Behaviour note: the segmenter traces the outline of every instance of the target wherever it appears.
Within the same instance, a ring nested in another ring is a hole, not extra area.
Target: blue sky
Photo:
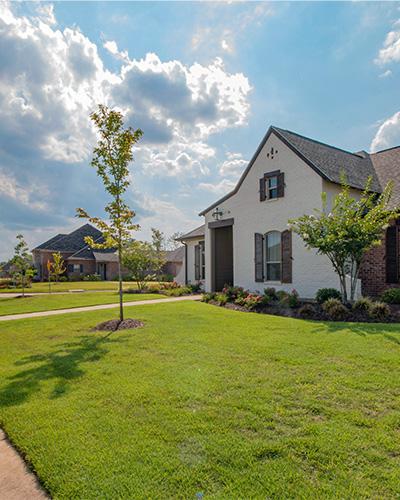
[[[349,150],[377,150],[400,144],[400,5],[392,2],[232,2],[228,3],[198,2],[34,2],[2,3],[0,10],[0,226],[0,260],[10,257],[17,232],[23,232],[31,248],[57,232],[67,232],[81,224],[74,216],[76,206],[82,206],[92,214],[101,216],[106,199],[101,183],[89,165],[96,135],[87,116],[101,102],[123,110],[129,123],[145,132],[131,167],[132,186],[127,195],[130,205],[135,208],[142,230],[137,237],[148,238],[150,227],[157,227],[168,233],[189,230],[201,223],[198,212],[232,188],[271,123]]]

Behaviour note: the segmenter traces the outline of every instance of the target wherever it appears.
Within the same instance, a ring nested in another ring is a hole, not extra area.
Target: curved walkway
[[[115,303],[111,304],[107,304],[70,308],[37,312],[16,314],[0,316],[0,321],[5,321],[50,316],[78,312],[84,312],[117,308],[119,308],[119,303]],[[160,299],[154,299],[142,301],[128,302],[124,302],[124,307],[137,306],[142,305],[155,304],[193,300],[200,300],[202,295],[189,295],[191,296],[175,297]]]

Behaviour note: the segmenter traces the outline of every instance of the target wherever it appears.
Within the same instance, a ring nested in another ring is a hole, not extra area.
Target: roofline
[[[175,239],[175,241],[181,241],[193,239],[197,239],[203,236],[204,238],[205,234],[205,230],[203,234],[196,235],[190,236],[186,236],[193,232],[203,227],[204,225],[205,224],[201,224],[201,225],[197,227],[185,235],[182,235],[182,236]]]
[[[219,204],[225,201],[238,192],[239,189],[258,156],[270,136],[272,132],[288,147],[307,164],[319,175],[325,180],[336,183],[327,176],[312,162],[308,159],[291,143],[284,137],[282,135],[276,127],[270,126],[268,130],[243,173],[234,189],[226,195],[198,214],[199,216],[203,216]]]

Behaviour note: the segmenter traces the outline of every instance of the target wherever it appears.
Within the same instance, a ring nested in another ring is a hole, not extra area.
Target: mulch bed
[[[110,320],[100,323],[93,328],[92,331],[114,331],[126,329],[134,329],[143,327],[144,323],[142,321],[128,318],[122,321],[116,319]]]
[[[354,311],[349,310],[349,313],[346,319],[337,320],[333,319],[327,315],[319,304],[312,302],[302,302],[298,307],[292,308],[287,307],[277,304],[273,304],[265,306],[261,306],[251,310],[237,304],[228,302],[225,306],[221,306],[215,301],[208,302],[213,305],[226,308],[232,310],[250,313],[251,312],[261,314],[265,314],[296,318],[299,319],[307,319],[321,321],[361,322],[368,323],[400,323],[400,305],[389,305],[391,311],[390,315],[383,319],[370,318],[366,312]],[[312,315],[305,317],[298,312],[305,303],[312,304],[315,311]]]

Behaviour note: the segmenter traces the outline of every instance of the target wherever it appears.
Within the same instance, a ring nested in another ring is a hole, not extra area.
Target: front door
[[[97,266],[97,274],[99,274],[101,279],[102,280],[106,280],[106,264],[104,263],[98,263]]]
[[[215,291],[220,291],[226,285],[233,285],[233,241],[232,226],[213,229],[214,233],[213,255],[213,268],[214,280],[213,287]]]

